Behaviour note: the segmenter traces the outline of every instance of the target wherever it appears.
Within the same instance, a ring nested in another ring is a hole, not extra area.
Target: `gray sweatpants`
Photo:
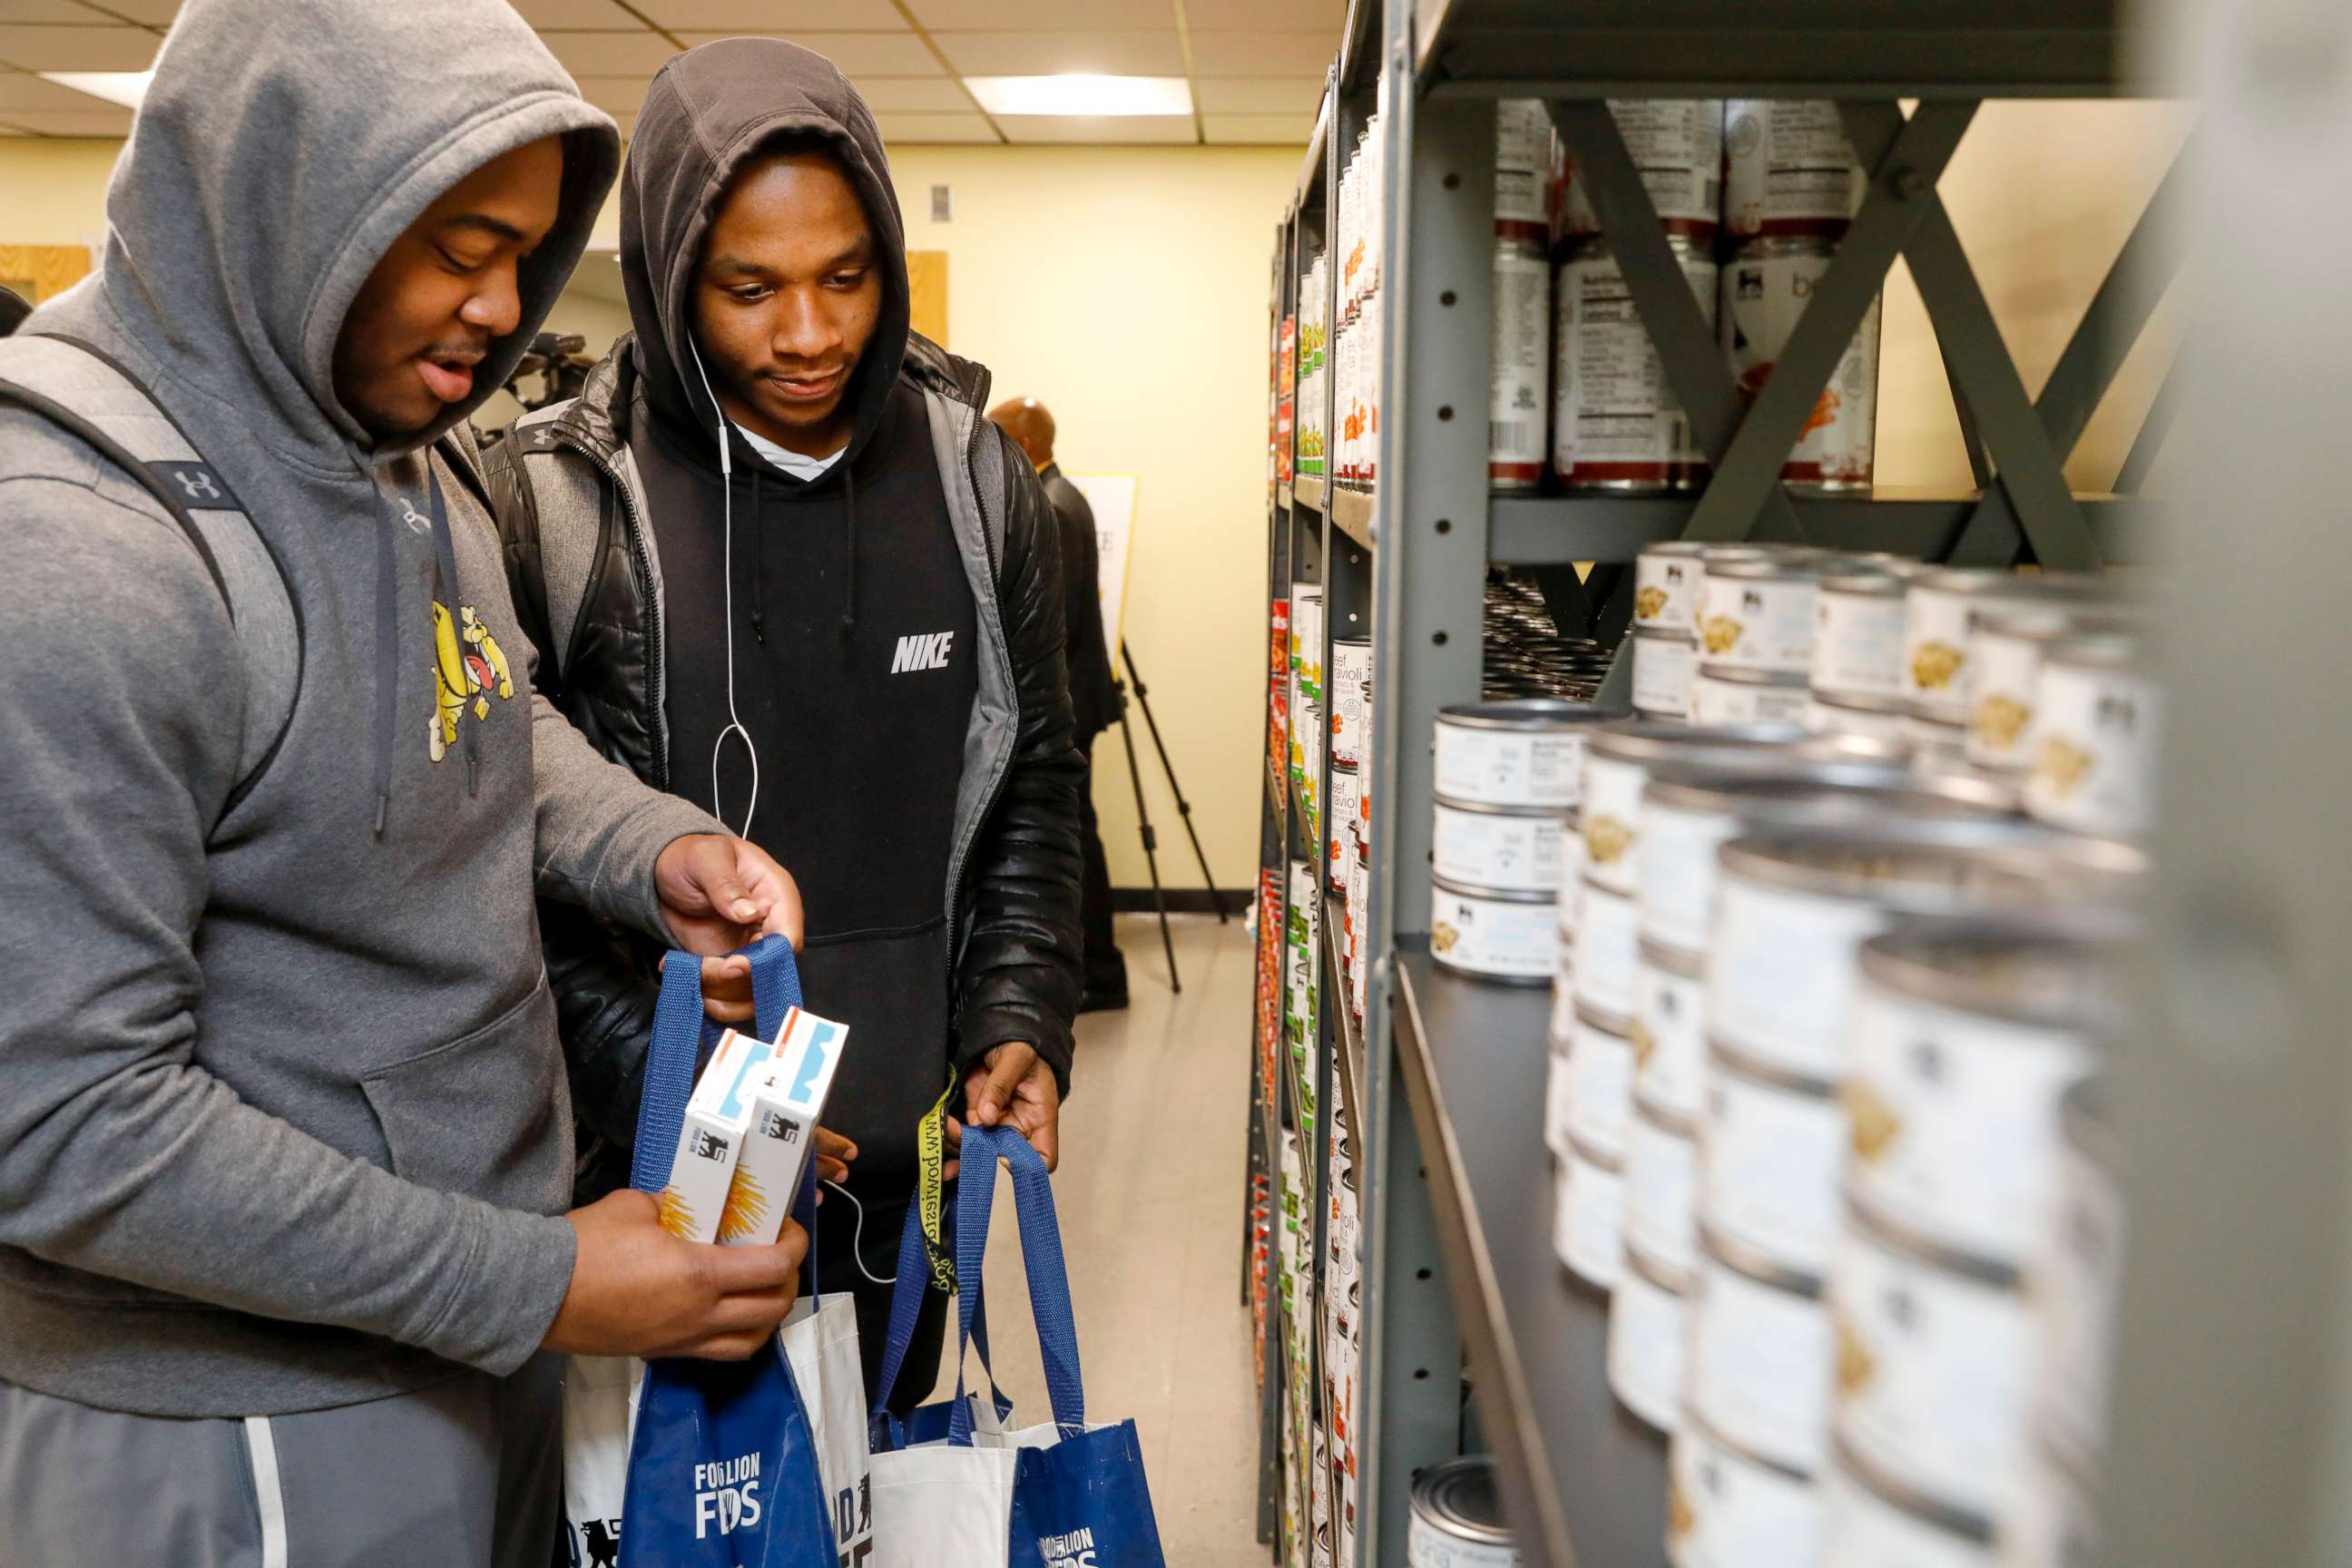
[[[0,1384],[0,1568],[58,1568],[65,1564],[106,1564],[110,1568],[548,1568],[554,1558],[562,1503],[561,1357],[541,1355],[507,1380],[470,1372],[416,1393],[331,1410],[242,1420],[164,1419],[108,1412]]]

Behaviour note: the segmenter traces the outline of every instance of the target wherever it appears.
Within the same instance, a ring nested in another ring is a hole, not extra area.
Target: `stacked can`
[[[1548,112],[1540,100],[1507,100],[1497,103],[1495,183],[1492,336],[1493,353],[1489,430],[1489,478],[1495,489],[1530,490],[1541,480],[1546,461],[1545,420],[1549,400],[1549,334],[1551,310],[1546,181],[1551,163],[1552,133]]]
[[[1277,795],[1284,792],[1289,773],[1289,734],[1291,706],[1295,689],[1289,626],[1289,602],[1286,597],[1272,600],[1270,610],[1267,751],[1268,774]]]
[[[1314,583],[1294,582],[1288,603],[1289,667],[1288,706],[1288,777],[1298,804],[1306,837],[1312,843],[1321,834],[1320,788],[1325,736],[1324,604],[1322,585]]]
[[[1725,133],[1724,103],[1717,100],[1612,100],[1607,105],[1667,235],[1703,248],[1712,247],[1721,220]],[[1565,162],[1560,228],[1570,238],[1600,234],[1601,223],[1571,159]]]
[[[1782,722],[1801,725],[1806,716],[1820,583],[1837,559],[1821,551],[1786,546],[1766,552],[1752,548],[1703,556],[1706,571],[1696,623],[1697,665],[1691,690],[1690,717],[1695,723]]]
[[[1355,845],[1345,897],[1349,999],[1356,1021],[1360,1028],[1369,1001],[1370,968],[1377,952],[1370,921],[1371,844],[1372,773],[1367,764],[1374,754],[1371,746],[1373,722],[1372,670],[1368,649],[1360,685],[1361,710],[1357,729],[1358,778],[1358,811],[1353,827]]]
[[[1317,1095],[1321,967],[1319,948],[1321,914],[1317,899],[1318,869],[1312,859],[1293,859],[1290,864],[1289,904],[1286,928],[1286,1037],[1299,1135],[1311,1145],[1318,1108]]]
[[[1843,1268],[1842,1178],[1856,1133],[1839,1095],[1852,1079],[1845,1024],[1858,984],[1860,943],[1911,915],[2013,910],[2121,897],[2142,863],[2134,850],[2009,820],[1904,816],[1856,827],[1762,827],[1719,847],[1705,992],[1708,1055],[1697,1209],[1702,1257],[1688,1355],[1685,1428],[1788,1483],[1822,1482],[1818,1528],[1824,1531],[1853,1492],[1850,1466],[1831,1474],[1832,1394],[1845,1363],[1825,1296]],[[1717,1542],[1735,1560],[1750,1560],[1732,1543]]]
[[[1296,473],[1298,477],[1323,477],[1327,471],[1328,432],[1325,423],[1328,363],[1328,318],[1329,282],[1326,258],[1318,255],[1300,279],[1297,337],[1297,448]]]
[[[1734,100],[1726,105],[1724,227],[1733,243],[1743,244],[1760,238],[1835,239],[1841,236],[1863,198],[1867,181],[1845,132],[1837,104],[1831,100]]]
[[[1412,1486],[1406,1560],[1411,1568],[1518,1568],[1521,1559],[1505,1517],[1491,1458],[1476,1456],[1445,1461],[1418,1472]]]
[[[1556,289],[1551,460],[1553,472],[1570,488],[1640,491],[1694,489],[1708,469],[1616,258],[1598,237],[1578,240],[1559,268]],[[1711,326],[1717,311],[1719,268],[1704,246],[1675,235],[1670,245]]]
[[[1698,591],[1703,579],[1702,552],[1708,547],[1695,541],[1673,540],[1646,546],[1637,559],[1633,621],[1633,706],[1643,719],[1682,721],[1688,717],[1690,688],[1697,660],[1695,633]]]
[[[1888,555],[1843,561],[1821,578],[1816,604],[1816,627],[1805,723],[1816,732],[1858,734],[1891,741],[1903,738],[1905,597],[1906,583],[1928,570],[1923,563]]]
[[[1312,1289],[1305,1265],[1309,1260],[1306,1236],[1311,1233],[1312,1210],[1304,1190],[1300,1134],[1286,1128],[1278,1138],[1281,1196],[1278,1246],[1284,1362],[1288,1387],[1307,1388],[1305,1371],[1308,1356],[1302,1332],[1303,1307]],[[1307,1400],[1287,1399],[1282,1428],[1282,1561],[1286,1568],[1306,1568],[1311,1532],[1309,1500],[1300,1490],[1307,1468]]]
[[[2121,914],[2087,908],[2059,915],[1977,917],[1906,922],[1862,944],[1849,1023],[1845,1100],[1851,1126],[1845,1224],[1828,1281],[1836,1337],[1835,1462],[1844,1478],[1832,1488],[1823,1528],[1829,1563],[1886,1562],[1891,1542],[1920,1543],[1894,1556],[1987,1563],[2029,1448],[2033,1332],[2021,1272],[2045,1239],[2041,1219],[2063,1201],[2062,1096],[2091,1068],[2116,1013],[2114,958],[2127,929]],[[2060,1443],[2090,1436],[2061,1418]]]
[[[1330,1491],[1327,1510],[1335,1551],[1352,1536],[1353,1477],[1358,1439],[1356,1422],[1361,1290],[1353,1134],[1343,1103],[1334,1107],[1322,1205],[1326,1242],[1323,1259],[1322,1324],[1323,1405]],[[1336,1561],[1352,1563],[1352,1558],[1338,1554]]]
[[[1283,317],[1278,332],[1275,391],[1274,441],[1276,479],[1284,485],[1294,481],[1295,458],[1297,351],[1297,312],[1295,309]]]
[[[1926,767],[1965,767],[1974,647],[1979,623],[2022,608],[2063,605],[2090,605],[2115,594],[2115,584],[2096,574],[2021,574],[1990,569],[1944,568],[1915,575],[1906,584],[1904,643],[1901,667],[1904,732]]]
[[[1336,438],[1332,477],[1337,485],[1370,489],[1376,480],[1380,345],[1377,300],[1381,266],[1381,115],[1377,109],[1367,121],[1342,172],[1338,196],[1336,231],[1340,276],[1335,307],[1337,324],[1334,351]]]
[[[1557,900],[1567,856],[1565,817],[1578,807],[1587,735],[1614,716],[1584,705],[1545,699],[1449,706],[1436,716],[1433,839],[1432,948],[1433,963],[1470,978],[1528,984],[1549,984],[1558,965]]]
[[[1723,270],[1719,330],[1743,399],[1754,402],[1833,258],[1834,243],[1802,237],[1768,237],[1748,241]],[[1873,482],[1882,302],[1875,296],[1781,468],[1782,482],[1814,491],[1866,490]]]
[[[2022,789],[2027,814],[2056,826],[2104,836],[2144,837],[2155,824],[2157,758],[2162,708],[2162,690],[2144,662],[2143,639],[2134,632],[2119,630],[2079,631],[2052,643],[2042,651],[2026,747],[2032,761]]]

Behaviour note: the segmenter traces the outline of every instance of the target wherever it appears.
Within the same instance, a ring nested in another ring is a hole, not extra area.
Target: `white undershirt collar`
[[[837,462],[846,449],[845,446],[824,457],[811,457],[787,449],[737,423],[734,426],[759,456],[774,467],[803,481],[814,480],[821,477]]]

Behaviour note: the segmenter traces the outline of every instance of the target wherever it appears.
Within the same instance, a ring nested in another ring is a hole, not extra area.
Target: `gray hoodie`
[[[78,441],[28,415],[0,411],[0,1379],[95,1405],[165,1415],[279,1415],[420,1387],[463,1363],[503,1373],[537,1347],[571,1279],[570,1113],[532,908],[535,889],[660,935],[650,869],[667,842],[717,825],[602,761],[531,690],[533,654],[516,624],[488,518],[445,456],[430,457],[449,503],[455,583],[407,512],[427,510],[424,441],[377,451],[332,393],[331,349],[353,297],[392,240],[447,186],[498,153],[553,134],[566,138],[563,217],[522,270],[523,319],[477,371],[477,397],[503,382],[580,254],[617,162],[617,137],[509,6],[492,0],[190,0],[171,36],[109,195],[110,239],[99,271],[22,329],[87,340],[145,383],[240,497],[288,584],[301,633],[277,677],[298,689],[281,743],[249,794],[235,789],[242,726],[262,701],[205,563],[144,492]]]

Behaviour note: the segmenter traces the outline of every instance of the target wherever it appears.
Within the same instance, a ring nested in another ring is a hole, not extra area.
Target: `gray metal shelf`
[[[1459,87],[1492,96],[2011,96],[2096,97],[2116,91],[2124,45],[2112,0],[1747,0],[1735,6],[1698,0],[1429,0],[1417,9],[1413,38],[1415,68],[1424,88]]]
[[[1294,478],[1292,491],[1296,504],[1321,514],[1326,509],[1326,483],[1322,477],[1301,475]]]
[[[1331,492],[1329,514],[1334,524],[1352,541],[1369,550],[1374,546],[1372,527],[1375,511],[1375,500],[1372,492],[1340,488]]]
[[[1360,1142],[1365,1123],[1360,1087],[1367,1078],[1364,1030],[1355,1017],[1348,999],[1344,900],[1337,895],[1326,898],[1324,921],[1326,973],[1334,978],[1335,1066],[1340,1098],[1352,1135]],[[1362,1183],[1360,1170],[1351,1166],[1352,1184],[1360,1194]]]
[[[1664,1563],[1665,1452],[1663,1441],[1616,1405],[1606,1386],[1606,1301],[1568,1279],[1552,1252],[1553,1189],[1543,1136],[1541,1097],[1527,1091],[1544,1071],[1549,990],[1484,985],[1450,977],[1432,964],[1425,938],[1399,942],[1393,1015],[1400,1074],[1436,1210],[1439,1235],[1484,1432],[1490,1441],[1522,1563],[1532,1568],[1654,1568]]]
[[[1502,564],[1550,565],[1579,562],[1630,562],[1649,544],[1683,536],[1699,503],[1697,494],[1632,495],[1594,493],[1549,496],[1496,496],[1489,503],[1488,559]],[[1948,554],[1984,500],[1984,492],[1929,495],[1882,490],[1834,495],[1790,495],[1790,501],[1807,542],[1855,551],[1882,551],[1934,560]],[[2157,513],[2164,502],[2144,496],[2076,495],[2105,560],[2135,564],[2149,560],[2158,544]]]

